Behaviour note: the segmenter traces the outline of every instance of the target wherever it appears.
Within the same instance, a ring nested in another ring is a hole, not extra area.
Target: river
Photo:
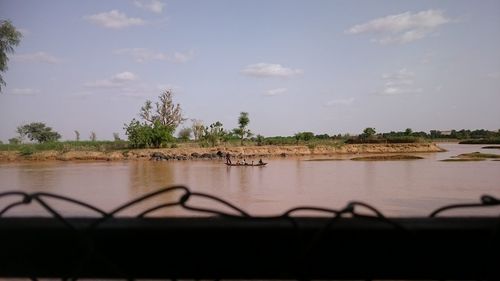
[[[311,158],[281,158],[263,159],[269,164],[265,167],[226,167],[221,160],[167,161],[150,161],[72,162],[51,161],[44,162],[0,163],[0,192],[11,190],[31,192],[40,191],[56,193],[84,201],[108,211],[133,198],[166,186],[175,185],[185,185],[193,191],[208,193],[222,198],[255,215],[279,214],[292,207],[306,205],[340,209],[353,199],[371,204],[389,216],[425,216],[438,207],[448,204],[478,201],[481,195],[486,193],[500,198],[500,161],[456,162],[446,162],[438,161],[463,153],[479,151],[499,154],[500,150],[481,149],[482,145],[463,145],[448,143],[439,145],[448,152],[415,154],[425,158],[421,160],[393,161],[350,161],[352,155],[335,157],[345,160],[333,161],[307,161]],[[122,213],[128,215],[137,214],[146,207],[175,200],[181,195],[177,192],[163,195]],[[92,212],[71,204],[49,201],[66,216],[92,216]],[[7,215],[46,215],[45,211],[35,204],[15,208]],[[449,215],[498,215],[499,208],[493,210],[489,209],[454,211]],[[158,211],[153,215],[186,216],[198,214],[177,207]],[[206,199],[196,199],[189,203],[196,206],[216,207],[221,205]],[[10,202],[14,198],[0,198],[0,209]]]

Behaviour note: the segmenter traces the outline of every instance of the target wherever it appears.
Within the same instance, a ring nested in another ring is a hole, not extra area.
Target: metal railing
[[[164,188],[131,201],[109,212],[72,198],[44,192],[28,193],[15,191],[0,193],[0,236],[0,277],[54,278],[71,279],[85,278],[164,279],[293,279],[301,280],[320,279],[442,279],[500,280],[500,219],[496,217],[437,217],[441,213],[455,208],[492,207],[500,205],[500,200],[490,196],[483,196],[480,202],[445,206],[434,211],[426,218],[388,218],[375,208],[365,203],[354,201],[339,209],[308,207],[293,208],[277,216],[255,217],[227,201],[209,194],[193,192],[182,185]],[[183,192],[175,201],[161,203],[140,212],[134,217],[116,217],[122,212],[145,201],[169,192]],[[67,218],[49,204],[50,200],[69,202],[95,212],[99,216],[92,218]],[[52,217],[4,217],[12,210],[29,204],[40,204]],[[154,211],[179,206],[187,210],[214,215],[209,217],[149,217]],[[204,198],[229,210],[201,207],[191,203],[192,198]],[[296,217],[302,211],[314,212],[327,216],[317,217]]]

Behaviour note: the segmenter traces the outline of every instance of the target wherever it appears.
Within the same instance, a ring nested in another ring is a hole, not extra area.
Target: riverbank
[[[232,157],[249,158],[301,156],[312,156],[344,154],[377,153],[407,153],[440,152],[445,150],[433,143],[412,143],[410,144],[349,144],[338,146],[317,146],[313,147],[300,145],[296,146],[252,146],[226,147],[222,146],[207,148],[190,147],[153,149],[143,149],[123,150],[107,152],[97,151],[69,151],[65,152],[57,151],[41,151],[26,155],[18,151],[0,151],[0,161],[48,161],[52,160],[67,161],[109,161],[142,159],[165,160],[217,159],[223,157],[229,152]]]

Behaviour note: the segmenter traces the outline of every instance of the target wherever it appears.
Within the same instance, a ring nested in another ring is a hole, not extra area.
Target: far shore
[[[347,144],[339,146],[319,146],[312,147],[303,145],[289,146],[279,146],[275,145],[261,146],[247,146],[229,147],[221,146],[206,148],[191,147],[150,149],[141,149],[119,150],[107,152],[97,151],[69,151],[65,152],[52,150],[35,152],[30,155],[23,155],[18,151],[0,151],[0,161],[5,162],[40,161],[49,161],[53,160],[64,161],[109,161],[132,160],[184,160],[207,159],[218,159],[223,157],[228,153],[234,158],[264,158],[279,157],[302,156],[326,156],[355,154],[384,153],[415,153],[438,152],[446,151],[434,143],[409,143],[405,144]]]

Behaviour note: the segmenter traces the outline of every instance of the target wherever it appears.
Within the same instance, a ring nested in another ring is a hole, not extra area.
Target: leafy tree
[[[179,131],[178,136],[182,141],[187,141],[189,140],[191,136],[192,130],[191,128],[183,128]]]
[[[411,128],[407,128],[405,131],[405,135],[408,136],[412,135],[413,132]]]
[[[95,142],[96,140],[96,133],[93,131],[91,131],[89,138],[91,141]]]
[[[239,127],[234,129],[233,128],[233,133],[239,137],[241,141],[241,145],[243,145],[243,141],[245,137],[251,137],[252,133],[251,132],[247,127],[250,121],[247,112],[241,112],[239,117],[238,120]]]
[[[173,94],[171,90],[165,90],[159,97],[159,102],[155,102],[155,113],[152,112],[153,108],[151,100],[146,101],[140,112],[140,117],[152,126],[157,120],[161,125],[172,128],[174,130],[183,122],[187,119],[182,117],[182,111],[179,104],[174,105],[172,98]]]
[[[376,133],[376,132],[375,128],[374,128],[369,127],[364,129],[362,134],[361,137],[361,138],[368,139],[373,137]]]
[[[294,136],[296,140],[296,143],[299,144],[299,141],[307,141],[305,142],[312,140],[314,137],[314,133],[310,132],[298,132],[300,133],[296,133]]]
[[[32,123],[18,127],[17,130],[20,136],[20,140],[27,136],[31,141],[36,141],[40,143],[48,142],[52,141],[56,141],[62,137],[59,133],[52,131],[52,128],[41,122],[32,122]]]
[[[18,138],[11,138],[7,141],[9,141],[9,145],[10,144],[16,145],[21,143],[21,140]]]
[[[225,132],[223,128],[223,124],[221,122],[217,121],[218,122],[212,123],[209,127],[205,127],[204,132],[202,139],[207,142],[212,146],[214,146],[219,145],[222,140],[227,136],[227,132]]]
[[[14,46],[17,46],[20,42],[22,35],[19,31],[17,31],[10,21],[6,20],[1,20],[0,23],[0,72],[4,72],[8,69],[7,65],[8,59],[7,53],[14,53]],[[2,89],[2,85],[5,86],[6,82],[4,81],[2,76],[0,74],[0,93]]]
[[[75,139],[77,142],[80,141],[80,132],[76,130],[74,131],[76,138]]]
[[[263,136],[259,134],[256,136],[256,140],[257,146],[261,146],[263,145],[265,140],[264,136]]]
[[[158,148],[164,143],[173,141],[174,139],[172,135],[176,128],[185,120],[182,116],[181,108],[179,104],[175,105],[172,100],[172,90],[167,90],[159,96],[159,102],[155,102],[155,110],[153,113],[153,103],[148,99],[140,110],[140,116],[145,122],[141,123],[134,118],[128,125],[126,123],[124,128],[132,147],[153,147]]]
[[[126,135],[127,135],[131,146],[134,148],[144,148],[151,147],[158,148],[164,143],[173,141],[172,132],[173,134],[173,128],[162,125],[159,121],[155,121],[152,126],[148,124],[144,123],[141,124],[138,120],[134,119],[128,124],[129,125],[125,124]]]

